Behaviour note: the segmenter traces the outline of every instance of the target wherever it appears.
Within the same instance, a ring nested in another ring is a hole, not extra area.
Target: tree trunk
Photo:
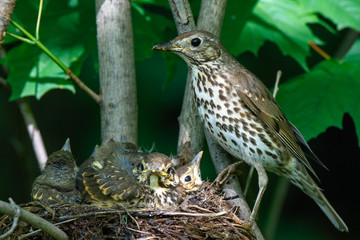
[[[3,40],[6,34],[9,23],[14,9],[15,8],[16,0],[0,0],[0,46],[3,42]]]
[[[127,141],[137,144],[137,126],[138,110],[136,92],[135,70],[134,65],[134,53],[130,3],[130,0],[96,0],[97,18],[96,16],[99,61],[100,89],[103,101],[101,109],[101,134],[102,142],[106,141],[112,138],[118,141],[125,137]]]

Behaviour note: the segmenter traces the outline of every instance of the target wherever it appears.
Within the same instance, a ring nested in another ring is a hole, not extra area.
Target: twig
[[[16,101],[24,120],[25,124],[27,128],[28,134],[33,146],[34,152],[38,162],[38,164],[41,170],[45,168],[44,167],[48,157],[42,137],[42,136],[38,127],[30,106],[29,102],[25,99],[19,99]]]
[[[42,229],[45,232],[56,239],[61,240],[63,240],[68,239],[67,235],[61,230],[53,224],[38,216],[23,209],[19,207],[20,211],[20,219],[34,226],[34,227]],[[11,216],[15,216],[17,212],[17,208],[8,203],[5,202],[0,200],[0,212]]]
[[[12,198],[9,198],[9,200],[12,206],[14,206],[16,209],[16,214],[14,216],[13,222],[11,228],[5,233],[1,235],[0,234],[0,239],[4,239],[12,234],[16,227],[20,216],[20,207],[17,205],[15,203]]]
[[[214,212],[209,210],[196,205],[189,205],[184,207],[185,209],[194,208],[208,213],[212,213]]]
[[[280,71],[279,69],[277,72],[275,84],[274,87],[273,96],[275,99],[278,92],[279,88],[280,87],[278,87],[282,73],[281,69]]]
[[[20,240],[26,238],[27,238],[38,233],[42,231],[42,229],[38,229],[36,230],[26,234],[24,234],[18,237],[18,240]],[[68,219],[68,220],[53,224],[56,226],[66,223],[71,222],[77,220],[77,218],[72,218],[74,219]]]
[[[150,234],[152,235],[152,233],[148,232],[146,232],[134,229],[130,227],[125,227],[128,229],[132,231],[140,233],[149,235]],[[147,239],[145,240],[150,239],[159,239],[159,238],[155,236],[151,236],[152,237],[138,238],[136,239],[138,240],[142,239],[143,240]]]
[[[25,99],[17,99],[16,102],[22,115],[24,119],[25,125],[26,125],[30,140],[31,140],[36,158],[40,169],[42,170],[44,167],[48,156],[47,155],[41,133],[38,127],[34,116],[33,115],[31,108],[27,100]],[[5,88],[10,90],[10,86],[6,81],[6,80],[0,77],[0,85],[3,85]]]
[[[70,69],[67,69],[65,72],[79,87],[81,89],[85,92],[96,101],[98,105],[102,106],[102,98],[101,96],[97,94],[93,91],[82,81],[74,74],[73,73]]]
[[[35,37],[14,20],[10,20],[11,24],[12,24],[24,34],[27,38],[21,37],[17,35],[11,33],[7,33],[11,36],[29,44],[33,44],[40,48],[43,52],[51,58],[64,72],[66,74],[84,91],[91,97],[100,105],[102,104],[102,100],[101,97],[94,92],[83,83],[77,76],[72,73],[70,69],[47,48],[43,44],[40,40],[39,37],[39,28],[41,16],[41,13],[42,7],[39,8],[39,13],[37,23],[36,33],[36,37]]]
[[[329,55],[318,46],[313,42],[309,42],[309,46],[312,48],[320,55],[324,58],[328,60],[329,59],[332,57]]]
[[[213,217],[222,216],[228,214],[228,212],[224,211],[220,211],[222,212],[214,213],[194,213],[176,212],[160,212],[159,214],[155,214],[155,215],[172,216],[183,216],[200,217]]]
[[[249,171],[245,186],[244,191],[243,193],[245,197],[246,197],[251,184],[250,185],[251,181],[254,171],[254,166],[251,166]]]
[[[124,210],[129,217],[136,223],[138,229],[140,229],[140,227],[137,220],[129,213],[125,207],[124,206]]]

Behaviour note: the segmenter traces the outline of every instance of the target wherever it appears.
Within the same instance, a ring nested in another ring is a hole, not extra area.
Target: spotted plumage
[[[67,139],[62,149],[51,154],[48,159],[41,175],[36,178],[34,182],[31,195],[33,200],[42,202],[42,203],[50,205],[50,204],[63,203],[79,203],[81,200],[81,196],[79,191],[75,187],[75,179],[76,173],[78,169],[75,162],[74,158],[71,152],[70,143],[69,139]]]
[[[176,188],[179,183],[179,179],[168,157],[160,153],[145,153],[138,150],[134,145],[127,143],[122,143],[111,140],[101,146],[96,148],[90,158],[81,165],[77,178],[78,186],[83,195],[84,202],[91,202],[98,205],[131,207],[166,208],[179,202],[181,198]]]
[[[192,78],[192,89],[196,106],[206,128],[217,142],[227,151],[238,159],[242,160],[255,167],[259,175],[259,192],[250,218],[250,222],[254,221],[258,208],[268,180],[265,169],[288,178],[291,182],[302,190],[316,202],[339,231],[349,231],[346,225],[330,204],[308,172],[309,171],[317,178],[308,160],[312,159],[324,166],[313,153],[300,133],[286,118],[272,95],[260,80],[229,54],[216,36],[204,31],[193,31],[182,34],[168,43],[155,45],[153,49],[173,52],[180,56],[188,65]]]

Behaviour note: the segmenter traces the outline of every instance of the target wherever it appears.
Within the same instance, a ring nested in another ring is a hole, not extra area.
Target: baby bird
[[[70,144],[70,140],[68,138],[61,150],[55,152],[50,155],[47,161],[44,169],[41,175],[36,178],[34,182],[31,195],[33,200],[41,202],[48,205],[64,202],[65,203],[76,203],[81,201],[81,195],[79,191],[75,188],[75,179],[78,168],[77,167],[73,156],[71,152]]]

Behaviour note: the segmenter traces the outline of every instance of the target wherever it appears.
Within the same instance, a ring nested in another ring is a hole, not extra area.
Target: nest
[[[22,205],[23,208],[55,224],[62,230],[72,239],[180,239],[184,240],[197,239],[237,239],[246,240],[255,238],[247,224],[236,216],[236,212],[216,191],[209,183],[204,183],[199,191],[192,195],[188,195],[184,201],[177,207],[170,210],[138,209],[123,209],[101,208],[94,205],[90,205],[62,204],[47,206],[42,205],[36,202],[32,202]],[[20,220],[10,239],[52,239],[49,235],[40,230],[36,230],[29,224]],[[5,233],[10,227],[12,223],[12,217],[5,215],[0,219],[0,234]]]

